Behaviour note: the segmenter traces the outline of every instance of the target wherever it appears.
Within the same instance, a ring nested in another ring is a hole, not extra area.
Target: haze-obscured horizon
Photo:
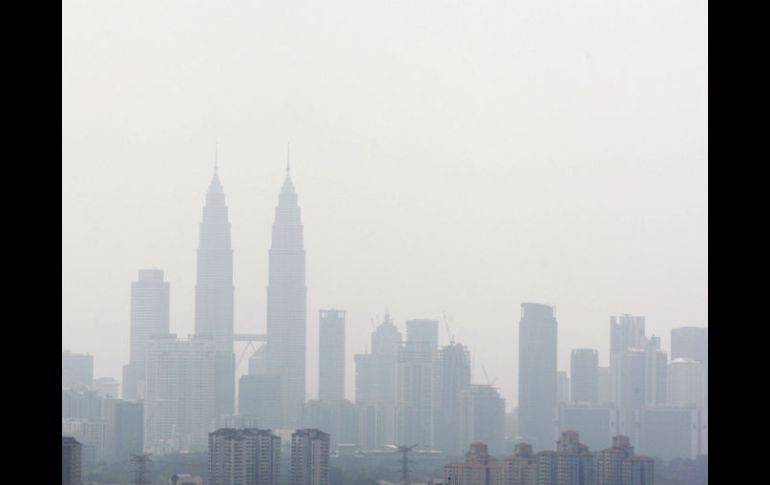
[[[162,268],[171,287],[171,331],[181,336],[193,333],[195,258],[204,196],[213,172],[215,140],[219,140],[219,168],[233,229],[236,332],[264,333],[269,234],[286,163],[286,144],[291,143],[292,177],[299,196],[307,255],[308,319],[307,393],[312,397],[317,387],[318,309],[347,309],[347,396],[353,398],[353,355],[368,348],[370,332],[388,310],[403,333],[406,319],[450,317],[454,339],[470,347],[476,382],[485,383],[482,364],[513,409],[516,398],[519,303],[540,302],[556,306],[559,370],[568,370],[571,348],[598,348],[601,365],[608,365],[609,316],[626,313],[647,316],[647,334],[659,335],[669,354],[671,327],[708,325],[707,10],[706,1],[552,2],[533,1],[423,2],[142,2],[68,1],[63,4],[62,145],[62,348],[94,355],[95,376],[120,378],[128,357],[130,285],[142,268]],[[441,323],[441,345],[449,340]]]

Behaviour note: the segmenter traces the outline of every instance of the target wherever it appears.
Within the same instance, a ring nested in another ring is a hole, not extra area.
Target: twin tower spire
[[[305,397],[305,352],[306,318],[305,254],[300,209],[297,202],[297,195],[290,176],[290,149],[287,144],[286,176],[280,191],[272,228],[272,239],[269,254],[269,271],[266,304],[267,322],[266,374],[280,378],[284,416],[280,423],[268,423],[273,427],[291,427],[297,424],[298,410]],[[214,158],[214,173],[206,198],[200,230],[197,264],[195,327],[196,334],[215,336],[220,355],[217,366],[217,381],[222,383],[217,391],[218,414],[233,414],[235,398],[235,362],[233,350],[234,319],[233,253],[231,241],[231,228],[223,189],[218,173],[218,143]]]

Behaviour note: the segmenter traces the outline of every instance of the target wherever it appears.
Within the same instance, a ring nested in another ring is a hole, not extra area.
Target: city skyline
[[[670,329],[685,326],[708,327],[708,148],[707,9],[704,1],[688,0],[674,8],[661,0],[610,7],[596,2],[554,5],[529,0],[468,5],[427,2],[373,6],[336,0],[308,6],[297,2],[223,5],[138,1],[131,5],[67,3],[62,20],[62,316],[63,348],[94,355],[94,377],[118,377],[128,359],[129,311],[128,288],[140,269],[160,268],[170,286],[170,329],[180,337],[194,333],[195,261],[202,202],[211,174],[215,139],[220,139],[220,176],[226,190],[234,253],[234,329],[240,333],[265,333],[268,257],[275,196],[283,178],[286,141],[291,141],[293,178],[301,198],[307,257],[307,316],[327,307],[346,309],[346,397],[353,397],[352,355],[365,353],[372,327],[388,309],[403,334],[406,319],[439,319],[439,344],[449,342],[442,316],[446,312],[454,338],[471,350],[474,382],[484,382],[481,365],[498,384],[509,408],[517,403],[517,320],[521,301],[554,304],[559,325],[558,369],[567,371],[572,348],[597,348],[601,367],[608,366],[608,316],[624,313],[646,316],[647,334],[661,336],[661,349],[671,352]],[[308,398],[317,393],[318,327],[308,319],[306,374]]]
[[[351,369],[354,368],[353,360],[354,354],[361,353],[365,347],[368,350],[368,343],[365,343],[363,348],[359,347],[351,348],[350,343],[346,344],[345,359],[346,374],[345,379],[345,396],[350,400],[354,395],[354,382],[355,378]],[[310,356],[314,354],[314,358],[318,359],[318,355],[313,346],[313,342],[308,340],[306,343],[306,373],[308,382],[314,381],[315,391],[306,387],[306,398],[310,399],[317,396],[317,361],[312,361]],[[448,344],[456,332],[451,328],[455,323],[453,317],[446,317],[446,312],[442,311],[442,315],[429,315],[436,317],[439,323],[439,346]],[[561,371],[570,371],[570,354],[573,348],[565,349],[560,338],[557,345],[558,363],[558,369]],[[606,328],[607,334],[602,340],[607,340],[606,351],[602,352],[604,345],[595,341],[591,341],[594,347],[599,349],[599,363],[605,365],[609,365],[610,361],[609,342],[609,323],[610,315],[606,316],[607,324]],[[253,351],[242,345],[236,348],[236,358],[240,357],[240,351],[245,353],[239,360],[241,363],[237,370],[237,376],[248,375],[247,361]],[[425,315],[409,315],[393,321],[402,333],[406,334],[409,321],[424,319]],[[693,323],[674,324],[672,328],[665,333],[655,336],[660,337],[661,341],[670,344],[670,330],[683,327],[703,327],[707,328],[707,322],[702,324],[698,323],[692,324]],[[219,162],[218,157],[215,157],[214,166],[214,178],[209,184],[208,193],[207,197],[211,197],[212,184],[219,188],[216,189],[221,191],[221,183],[219,180]],[[474,358],[472,361],[473,382],[483,383],[486,378],[479,366],[475,365],[478,359]],[[266,328],[256,328],[252,327],[243,327],[234,329],[236,333],[251,333],[266,334]],[[318,332],[317,323],[311,320],[306,322],[308,336],[314,333],[316,348],[318,341]],[[508,399],[507,411],[509,411],[517,405],[517,393],[515,388],[512,393],[508,390],[503,391],[506,398],[513,395],[514,399]],[[170,333],[175,333],[181,336],[191,336],[196,333],[194,327],[187,333],[176,329],[171,325]],[[136,268],[140,272],[163,272],[162,266],[154,268]],[[67,338],[63,337],[63,350],[71,350],[75,352],[87,353],[91,353],[90,349],[81,350],[77,350],[69,348],[64,344]],[[369,325],[368,330],[374,331],[375,318],[381,318],[382,313],[377,313],[376,317],[372,316]],[[287,171],[283,184],[282,193],[286,188],[287,180],[293,191],[293,186]],[[551,302],[547,303],[541,303],[553,307],[556,316],[559,312],[559,305]],[[99,373],[95,368],[94,375],[120,378],[121,375],[114,376],[107,373]],[[504,372],[498,372],[495,376],[495,381],[500,377],[504,378]],[[166,277],[165,283],[173,287],[173,282]],[[324,304],[318,304],[318,311],[326,307]],[[383,313],[388,314],[390,311],[389,306]],[[663,350],[668,350],[669,346],[663,345]],[[238,265],[237,261],[231,264],[237,267]],[[646,333],[653,335],[654,330]],[[286,164],[283,170],[288,170]],[[452,332],[451,336],[446,332]],[[172,289],[171,295],[175,294]],[[121,385],[124,383],[121,378]],[[514,324],[518,325],[517,320]],[[566,353],[567,358],[563,357]],[[481,365],[485,365],[482,361]],[[237,294],[237,287],[235,291]]]

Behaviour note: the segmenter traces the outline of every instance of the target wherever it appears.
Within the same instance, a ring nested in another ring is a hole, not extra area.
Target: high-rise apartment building
[[[214,339],[209,336],[195,335],[188,339],[177,339],[175,334],[155,338],[151,343],[147,353],[147,368],[146,397],[144,401],[144,425],[145,451],[158,454],[181,450],[190,451],[201,451],[206,449],[209,431],[216,416],[215,371],[217,352]]]
[[[315,429],[300,429],[292,433],[290,474],[291,476],[290,485],[330,485],[329,478],[329,464],[330,438],[328,433]]]
[[[537,485],[537,463],[531,446],[527,443],[522,442],[515,445],[513,456],[506,458],[500,463],[498,485]]]
[[[537,470],[537,485],[594,485],[594,457],[587,447],[579,441],[579,434],[574,431],[563,431],[557,443],[557,451],[543,451],[536,454]]]
[[[82,468],[81,459],[82,446],[75,438],[62,436],[62,485],[81,485]]]
[[[457,461],[446,464],[444,468],[444,483],[454,485],[495,485],[499,483],[500,468],[494,458],[490,455],[486,444],[481,442],[476,442],[471,444],[463,462]]]
[[[627,436],[619,435],[612,438],[612,446],[597,453],[596,458],[596,485],[652,485],[654,481],[654,460],[648,457],[634,455],[634,449]]]
[[[280,462],[281,440],[269,430],[252,428],[242,429],[222,428],[208,434],[208,472],[210,485],[278,485],[280,476]]]
[[[147,353],[151,341],[154,336],[168,334],[169,330],[169,283],[164,281],[164,270],[156,269],[139,270],[138,281],[131,283],[130,340],[130,355],[129,362],[123,369],[123,398],[131,400],[143,399],[145,391],[145,377]]]
[[[297,202],[297,195],[287,166],[286,177],[280,192],[278,205],[275,210],[275,217],[272,229],[272,243],[269,252],[269,279],[267,291],[267,373],[280,376],[281,384],[284,427],[293,427],[297,422],[305,400],[306,315],[307,293],[305,278],[305,253],[300,209]]]
[[[519,414],[519,434],[536,449],[550,449],[554,440],[555,430],[557,395],[557,323],[551,306],[535,303],[521,303],[522,312],[519,324],[519,380],[518,384]]]

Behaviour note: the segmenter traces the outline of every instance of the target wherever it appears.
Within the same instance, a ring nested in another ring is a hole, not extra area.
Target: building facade
[[[290,475],[291,475],[290,485],[330,485],[329,478],[329,466],[330,438],[328,433],[315,429],[300,429],[292,434]]]
[[[252,428],[242,429],[222,428],[208,434],[208,472],[210,485],[278,485],[280,477],[280,462],[281,440],[269,430]]]
[[[345,310],[328,309],[319,311],[319,392],[318,397],[320,401],[335,402],[345,400]]]

